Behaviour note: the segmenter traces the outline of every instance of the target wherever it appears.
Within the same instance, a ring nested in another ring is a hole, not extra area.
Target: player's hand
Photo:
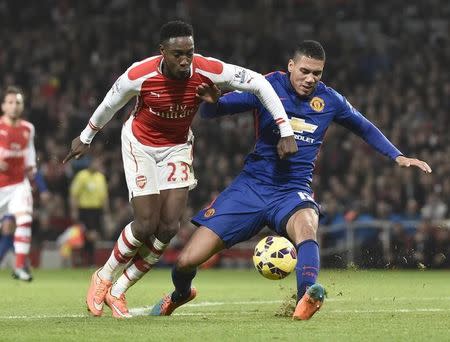
[[[399,166],[404,167],[409,167],[413,166],[417,167],[426,173],[431,173],[432,171],[431,167],[424,161],[419,160],[414,158],[410,158],[403,156],[398,156],[395,160]]]
[[[44,191],[39,194],[40,200],[43,203],[48,203],[50,201],[51,197],[51,195],[49,191]]]
[[[217,103],[217,102],[221,95],[221,92],[219,88],[214,84],[210,85],[206,83],[203,83],[196,87],[196,97],[203,101],[204,101],[208,103]]]
[[[6,171],[8,169],[8,165],[7,162],[0,160],[0,171]]]
[[[280,158],[280,159],[284,159],[294,154],[298,151],[298,147],[294,137],[293,135],[285,137],[281,137],[277,145],[277,151]]]
[[[33,180],[34,179],[37,172],[37,169],[34,165],[33,167],[29,167],[25,170],[26,172],[27,177],[29,180]]]
[[[62,162],[64,164],[71,160],[72,158],[78,159],[84,155],[88,150],[90,146],[90,145],[82,143],[80,139],[80,137],[74,138],[71,144],[71,148],[69,152]]]

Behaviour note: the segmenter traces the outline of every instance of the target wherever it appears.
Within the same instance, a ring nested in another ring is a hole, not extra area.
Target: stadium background
[[[330,127],[317,164],[313,187],[324,213],[321,240],[325,266],[346,266],[352,261],[363,267],[450,267],[450,232],[449,228],[450,178],[449,110],[450,86],[448,62],[450,58],[449,33],[450,4],[445,0],[421,1],[301,1],[236,1],[214,2],[203,0],[177,1],[127,1],[123,0],[78,2],[45,0],[37,2],[0,2],[1,31],[0,68],[1,87],[17,84],[26,90],[26,118],[36,126],[36,143],[40,170],[46,181],[52,197],[46,201],[36,200],[33,227],[33,264],[38,266],[46,252],[53,257],[58,253],[54,242],[72,223],[68,190],[75,173],[89,164],[91,158],[100,160],[109,185],[110,214],[106,215],[97,247],[96,263],[105,260],[114,239],[131,217],[119,150],[121,122],[132,106],[132,102],[121,111],[95,140],[89,157],[69,165],[60,164],[73,138],[78,134],[115,79],[133,62],[158,53],[158,31],[162,23],[175,18],[184,19],[194,25],[197,52],[266,73],[275,70],[284,70],[294,45],[304,39],[315,39],[323,44],[327,53],[327,61],[323,81],[345,95],[351,103],[371,120],[407,155],[426,160],[434,170],[430,177],[414,170],[396,168],[392,162],[378,155],[356,136],[336,126]],[[188,218],[222,190],[240,170],[245,156],[252,148],[254,137],[252,116],[248,114],[209,121],[195,120],[196,147],[195,169],[199,184],[191,194],[181,231],[163,263],[169,263],[193,230]],[[248,264],[249,244],[222,256],[221,264],[235,266]],[[76,254],[68,264],[85,265],[84,255]],[[348,241],[356,254],[349,258]],[[348,239],[356,226],[354,240]]]

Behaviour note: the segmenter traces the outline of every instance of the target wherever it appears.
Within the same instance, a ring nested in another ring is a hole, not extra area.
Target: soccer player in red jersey
[[[30,250],[33,201],[29,179],[33,177],[36,170],[36,155],[34,145],[35,128],[31,123],[21,118],[24,108],[24,99],[23,92],[18,88],[12,86],[7,88],[2,103],[2,110],[3,114],[0,118],[0,219],[2,219],[2,245],[14,235],[14,246],[16,259],[13,274],[14,278],[25,281],[32,281],[32,276],[27,266],[27,260]]]
[[[285,158],[297,152],[297,146],[285,111],[273,88],[263,76],[250,70],[214,59],[194,54],[193,28],[184,22],[174,21],[163,25],[160,32],[160,55],[135,63],[116,81],[79,136],[72,141],[71,149],[64,161],[80,157],[86,153],[95,134],[110,120],[112,116],[132,98],[136,97],[136,105],[122,129],[122,154],[130,201],[134,210],[134,220],[124,228],[107,263],[93,274],[86,301],[89,311],[95,316],[102,315],[104,301],[111,308],[114,317],[123,318],[130,317],[124,294],[127,289],[137,281],[156,264],[171,238],[177,233],[181,216],[185,208],[189,190],[197,184],[193,171],[193,135],[189,127],[201,101],[210,101],[209,94],[202,91],[203,87],[215,84],[225,87],[254,93],[271,114],[281,133],[281,138],[276,148],[280,158]],[[113,273],[125,266],[122,275],[113,283]]]

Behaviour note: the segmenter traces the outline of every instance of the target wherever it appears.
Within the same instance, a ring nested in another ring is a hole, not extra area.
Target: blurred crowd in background
[[[350,103],[376,124],[404,154],[427,161],[434,171],[431,175],[422,174],[416,169],[399,169],[394,162],[372,151],[363,140],[335,124],[328,131],[317,162],[313,184],[316,200],[322,205],[322,225],[375,220],[388,220],[395,223],[390,239],[394,253],[389,258],[378,251],[371,251],[372,266],[378,267],[386,262],[400,267],[420,264],[426,267],[450,267],[450,230],[448,226],[450,195],[450,85],[448,62],[450,58],[450,2],[443,0],[416,1],[286,0],[209,1],[203,0],[129,0],[54,1],[44,0],[37,2],[20,2],[4,1],[0,3],[0,42],[0,86],[20,85],[26,92],[26,118],[35,125],[39,168],[49,188],[49,196],[42,200],[37,196],[32,240],[37,247],[45,240],[53,240],[80,217],[75,198],[70,196],[70,186],[77,172],[90,166],[104,174],[108,185],[107,201],[98,208],[105,210],[101,227],[88,227],[97,231],[92,239],[113,240],[132,217],[120,154],[120,132],[122,121],[134,104],[133,100],[123,108],[94,141],[89,156],[64,166],[61,162],[68,150],[72,139],[78,135],[116,78],[134,62],[158,53],[159,27],[168,20],[181,19],[194,24],[196,52],[253,69],[264,74],[276,70],[284,70],[296,44],[306,38],[320,41],[328,54],[323,81],[347,97]],[[242,167],[246,154],[252,150],[254,140],[253,117],[249,113],[213,120],[195,119],[193,129],[196,137],[194,166],[199,185],[190,194],[189,206],[182,224],[182,229],[174,244],[182,244],[194,229],[188,221],[193,213],[207,204],[230,183]],[[345,233],[322,235],[322,248],[332,247]],[[368,251],[377,244],[378,234],[359,234]]]

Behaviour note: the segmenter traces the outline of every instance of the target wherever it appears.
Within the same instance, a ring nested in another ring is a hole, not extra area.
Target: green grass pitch
[[[50,271],[34,270],[35,281],[29,283],[15,282],[7,271],[0,271],[0,289],[2,296],[0,303],[0,341],[211,341],[450,341],[450,271],[386,271],[322,270],[319,280],[327,288],[328,296],[322,309],[310,321],[293,321],[288,317],[277,316],[283,301],[291,295],[295,286],[295,278],[292,274],[286,279],[279,281],[266,280],[253,270],[200,270],[195,281],[199,294],[194,301],[179,309],[171,317],[152,317],[144,315],[148,308],[171,289],[170,270],[164,269],[154,270],[127,292],[129,305],[138,316],[125,321],[113,319],[109,310],[105,309],[104,317],[98,318],[89,317],[85,308],[84,298],[92,270],[79,269]]]

